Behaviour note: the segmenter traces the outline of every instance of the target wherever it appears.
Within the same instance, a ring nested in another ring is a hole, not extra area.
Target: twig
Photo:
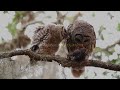
[[[101,59],[101,56],[99,56],[99,58],[95,56],[95,53],[100,52],[106,52],[110,54],[114,53],[108,50],[118,44],[119,46],[120,44],[120,40],[117,41],[116,42],[112,44],[107,46],[107,47],[102,49],[99,51],[94,51],[92,55],[93,55],[93,57],[100,59]]]
[[[120,46],[120,40],[117,41],[111,45],[110,45],[103,50],[109,51],[108,50],[113,47],[117,44],[119,44]]]
[[[32,22],[31,22],[23,26],[23,30],[24,30],[30,25],[37,24],[35,23],[44,24],[42,21],[34,21]]]
[[[73,16],[73,19],[71,23],[75,23],[73,22],[79,18],[79,17],[83,15],[81,12],[79,12]]]
[[[68,11],[66,14],[62,15],[63,14],[59,11],[56,11],[57,17],[57,21],[53,23],[58,24],[63,24],[64,20],[66,17],[68,13]]]
[[[90,66],[102,68],[116,71],[120,71],[120,65],[117,65],[104,62],[96,60],[86,60],[80,63],[74,61],[69,59],[60,57],[58,56],[44,55],[37,54],[28,49],[26,50],[17,50],[6,53],[1,53],[0,55],[0,59],[7,58],[18,55],[26,55],[33,59],[37,61],[46,61],[50,62],[55,61],[59,63],[60,64],[62,65],[60,66],[67,67],[77,67],[86,66]]]

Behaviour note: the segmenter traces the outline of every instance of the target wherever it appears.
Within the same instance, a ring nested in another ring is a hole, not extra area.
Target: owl
[[[67,38],[66,44],[68,52],[68,55],[73,58],[73,60],[79,63],[85,60],[89,60],[88,59],[92,52],[95,47],[96,43],[96,37],[93,26],[91,25],[85,21],[81,20],[76,20],[73,24],[69,25],[67,30],[69,31],[67,31],[69,34],[69,38]],[[71,71],[74,77],[78,77],[85,71],[85,67],[72,67]]]
[[[65,38],[66,38],[66,31],[63,25],[50,24],[45,26],[40,26],[34,33],[33,37],[31,50],[38,54],[52,55],[56,55],[55,53],[58,51],[59,45],[61,41]]]
[[[54,55],[66,58],[69,57],[76,62],[80,63],[82,61],[87,60],[89,56],[92,52],[95,47],[96,42],[96,38],[93,26],[86,22],[81,20],[76,20],[73,24],[69,25],[67,29],[63,28],[65,27],[61,25],[54,25],[54,24],[41,27],[35,31],[33,38],[31,50],[38,54],[53,55]],[[84,72],[85,68],[83,67],[72,67],[71,71],[72,71],[73,76],[78,77]]]

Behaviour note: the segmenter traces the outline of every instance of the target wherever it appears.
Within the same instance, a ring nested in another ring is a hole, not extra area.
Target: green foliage
[[[17,22],[11,22],[13,23],[9,23],[7,27],[9,31],[12,35],[13,36],[15,36],[16,32],[16,28]]]
[[[106,29],[102,24],[99,29],[98,33],[101,39],[104,40],[104,35],[103,37],[102,31],[106,30]]]
[[[105,53],[106,57],[107,56],[113,55],[111,54],[115,51],[113,49],[110,51],[108,51],[99,47],[96,47],[94,52],[96,53],[99,52],[103,53],[101,52]]]
[[[112,60],[111,63],[114,64],[118,61],[116,60]]]
[[[7,27],[9,31],[13,37],[15,36],[17,28],[16,30],[16,27],[17,25],[24,16],[25,12],[23,11],[17,11],[16,10],[15,15],[11,24],[10,22]]]
[[[117,28],[118,31],[120,31],[120,23],[118,23]]]
[[[24,17],[25,11],[16,11],[15,13],[15,17],[13,19],[13,23],[14,21],[18,22]]]
[[[113,64],[120,64],[120,58],[116,59],[115,59],[110,62]]]
[[[101,25],[98,32],[99,34],[100,36],[102,32],[103,31],[107,29],[102,25]]]
[[[104,37],[102,33],[100,36],[101,40],[104,40]]]
[[[106,56],[108,56],[112,55],[112,52],[110,52],[103,50],[103,52],[104,52]]]
[[[95,17],[95,12],[93,12],[92,15],[92,17]]]

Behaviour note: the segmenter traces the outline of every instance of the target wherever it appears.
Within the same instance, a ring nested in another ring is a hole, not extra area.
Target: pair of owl
[[[81,61],[88,60],[88,58],[92,52],[95,47],[96,43],[96,37],[93,26],[86,22],[87,21],[80,20],[76,20],[74,23],[69,25],[67,29],[63,28],[65,27],[61,25],[57,25],[51,24],[46,26],[42,26],[34,32],[34,34],[32,44],[31,50],[38,54],[53,55],[57,55],[61,57],[68,58],[68,57],[73,58],[70,60],[74,60],[76,62],[80,63]],[[85,71],[85,67],[73,67],[72,66],[71,71],[74,77],[79,77]]]

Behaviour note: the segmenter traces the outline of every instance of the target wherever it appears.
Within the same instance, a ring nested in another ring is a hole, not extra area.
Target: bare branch
[[[71,23],[75,23],[73,22],[78,19],[78,17],[82,16],[83,14],[80,12],[79,12],[73,16],[73,19]]]
[[[92,55],[94,55],[92,56],[98,59],[101,59],[101,56],[96,57],[95,54],[95,53],[100,52],[106,52],[110,54],[114,53],[108,50],[118,44],[119,46],[120,44],[120,40],[119,40],[114,43],[110,45],[105,48],[104,48],[99,51],[94,51]]]
[[[120,46],[120,40],[117,41],[111,45],[110,45],[103,50],[109,51],[108,50],[113,47],[117,44],[119,44]]]
[[[53,23],[58,24],[63,24],[64,21],[68,13],[68,11],[66,14],[62,15],[63,14],[59,11],[56,11],[57,15],[57,21]]]
[[[26,55],[30,57],[31,58],[33,58],[30,60],[34,60],[33,59],[37,61],[46,61],[50,62],[55,61],[59,63],[60,64],[62,65],[60,66],[67,67],[77,67],[86,66],[90,66],[102,68],[116,71],[120,71],[120,65],[117,65],[104,62],[96,60],[86,60],[82,62],[79,63],[67,58],[63,58],[58,56],[44,55],[37,54],[28,49],[26,50],[19,50],[13,51],[6,53],[1,53],[0,55],[0,59],[7,58],[18,55]]]
[[[35,23],[44,24],[42,21],[32,21],[34,22],[27,23],[27,24],[23,26],[23,30],[24,30],[30,25],[37,24]]]

